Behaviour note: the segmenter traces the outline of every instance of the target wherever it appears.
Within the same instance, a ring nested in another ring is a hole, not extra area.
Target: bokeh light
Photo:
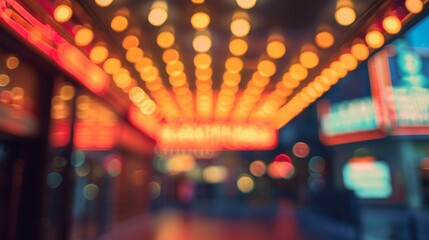
[[[93,184],[89,184],[84,187],[83,192],[84,197],[88,200],[93,200],[97,197],[99,193],[99,189],[97,185]]]
[[[210,167],[206,167],[203,171],[203,178],[206,182],[214,184],[223,182],[226,180],[227,176],[227,169],[223,166],[208,166]]]
[[[254,189],[254,185],[255,185],[254,181],[252,177],[246,174],[241,174],[243,175],[240,175],[237,181],[237,187],[239,190],[240,191],[244,193],[248,193],[252,191]]]
[[[249,167],[249,170],[254,176],[259,177],[263,176],[266,172],[266,166],[265,162],[264,162],[260,160],[256,160],[252,162]]]
[[[106,7],[110,5],[113,1],[114,0],[95,0],[95,2],[98,6],[102,7]]]
[[[59,173],[55,172],[53,172],[48,174],[46,179],[47,183],[48,186],[53,189],[57,188],[61,185],[62,181],[62,177]]]
[[[310,147],[306,143],[302,142],[297,142],[293,147],[293,154],[298,157],[300,158],[304,158],[308,155],[310,151]]]
[[[61,23],[68,21],[72,16],[73,12],[72,8],[69,5],[65,4],[60,4],[54,9],[54,13],[53,14],[55,20]]]
[[[365,37],[365,40],[369,47],[376,49],[382,47],[384,44],[384,37],[382,33],[376,30],[374,30],[369,32],[368,32]]]
[[[191,18],[191,24],[195,30],[203,30],[207,28],[210,23],[210,17],[207,13],[201,12],[197,12],[193,14]]]
[[[253,8],[256,4],[257,1],[255,0],[236,0],[237,3],[240,8],[245,9],[249,9]]]
[[[282,161],[273,161],[275,162],[271,162],[268,166],[268,174],[271,178],[278,179],[283,178],[287,179],[292,177],[293,176],[295,172],[295,168],[294,167],[291,163]]]
[[[320,32],[316,35],[315,40],[316,44],[321,48],[325,48],[325,49],[330,47],[334,44],[335,40],[332,34],[332,33],[325,31],[321,32]]]
[[[111,27],[114,31],[118,32],[122,32],[126,29],[127,29],[129,22],[128,24],[128,20],[125,16],[119,15],[113,18],[111,22]]]

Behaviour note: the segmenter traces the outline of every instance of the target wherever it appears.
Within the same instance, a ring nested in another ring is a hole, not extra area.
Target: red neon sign
[[[15,1],[0,0],[0,22],[12,30],[22,38],[27,41],[34,47],[52,60],[61,68],[73,76],[86,87],[94,93],[101,94],[108,90],[109,83],[109,76],[98,66],[93,63],[77,48],[72,45],[50,26],[42,23],[28,12],[28,11]]]
[[[158,145],[160,149],[195,149],[218,150],[226,149],[227,150],[244,150],[248,149],[257,150],[262,150],[271,149],[275,147],[277,143],[277,131],[271,127],[262,125],[244,124],[220,124],[213,123],[215,124],[164,124],[158,131],[156,137]]]

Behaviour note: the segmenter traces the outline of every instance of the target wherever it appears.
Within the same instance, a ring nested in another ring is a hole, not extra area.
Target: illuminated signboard
[[[195,149],[218,150],[226,149],[235,150],[256,149],[260,150],[265,149],[271,149],[275,147],[277,143],[277,131],[271,127],[267,126],[247,124],[214,124],[194,124],[172,125],[164,124],[159,130],[156,136],[157,144],[160,149]]]
[[[360,98],[341,102],[332,104],[330,108],[328,113],[322,116],[321,121],[321,126],[322,130],[326,136],[333,136],[341,134],[350,133],[360,131],[364,131],[377,129],[377,119],[375,111],[374,103],[371,97]]]
[[[401,39],[395,41],[389,48],[375,57],[377,61],[381,63],[383,73],[386,77],[384,82],[383,91],[386,100],[384,108],[388,109],[392,125],[392,135],[415,134],[429,134],[429,47],[423,48],[415,48],[411,46],[409,41]]]
[[[318,112],[320,123],[320,138],[323,143],[330,145],[381,138],[387,135],[429,135],[429,37],[429,17],[426,18],[409,30],[400,38],[396,40],[371,58],[359,68],[350,74],[336,86],[337,90],[323,100],[318,102]],[[370,90],[359,91],[359,85],[370,85]]]
[[[357,196],[361,198],[379,199],[383,198],[387,198],[391,196],[392,192],[391,180],[389,168],[387,164],[383,162],[379,161],[374,161],[370,162],[350,162],[346,164],[343,168],[343,177],[344,185],[347,189],[354,190]]]
[[[368,70],[372,67],[371,63],[363,63],[356,71],[352,72],[335,87],[337,90],[332,92],[333,94],[317,102],[318,115],[320,124],[319,129],[320,141],[327,145],[333,145],[381,138],[385,137],[385,133],[389,125],[387,114],[383,111],[381,97],[379,91],[372,91],[378,87],[374,85]]]

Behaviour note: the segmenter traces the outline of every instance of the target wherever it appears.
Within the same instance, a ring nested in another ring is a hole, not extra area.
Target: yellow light
[[[239,37],[245,37],[249,32],[251,27],[250,26],[250,22],[243,18],[238,18],[233,20],[230,26],[230,29],[233,35]]]
[[[245,9],[250,9],[254,7],[256,3],[256,0],[236,0],[237,3],[240,8]]]
[[[10,77],[8,75],[4,74],[0,74],[0,87],[4,87],[8,85],[10,82]]]
[[[376,49],[382,47],[384,44],[384,38],[383,34],[378,31],[374,30],[369,32],[368,32],[365,37],[365,40],[369,47]]]
[[[268,60],[263,60],[258,63],[257,69],[260,75],[264,77],[270,77],[275,74],[276,70],[276,66],[272,61]]]
[[[90,54],[90,58],[94,63],[99,64],[105,61],[107,58],[109,54],[109,52],[107,48],[103,45],[98,45],[91,49]]]
[[[252,191],[254,188],[254,181],[251,177],[246,174],[244,174],[240,176],[237,181],[237,187],[240,191],[244,193],[248,193]]]
[[[231,40],[229,44],[229,49],[231,53],[232,54],[236,56],[240,56],[244,55],[247,51],[248,49],[248,45],[246,41],[242,39],[238,38],[234,38],[236,39]]]
[[[384,18],[382,24],[384,29],[387,33],[394,34],[398,33],[401,30],[402,26],[401,21],[395,16],[388,16]]]
[[[351,24],[355,21],[356,17],[356,14],[353,8],[348,7],[344,7],[339,9],[335,12],[335,18],[337,22],[338,23],[343,26],[347,26]]]
[[[180,87],[186,85],[187,81],[186,76],[182,71],[182,74],[180,74],[177,76],[170,76],[169,79],[170,84],[174,87]]]
[[[209,166],[203,170],[203,178],[206,182],[214,184],[215,183],[219,183],[225,181],[227,177],[227,170],[225,167],[221,166]]]
[[[110,58],[106,60],[103,65],[103,69],[104,69],[106,73],[111,74],[111,75],[116,73],[121,67],[122,66],[120,60],[116,58]]]
[[[213,71],[211,67],[207,68],[203,68],[205,69],[198,68],[195,70],[195,74],[197,78],[197,79],[202,80],[208,80],[212,77]]]
[[[328,80],[330,85],[336,84],[338,82],[339,78],[337,74],[338,73],[336,73],[331,69],[327,68],[323,70],[321,74],[323,78],[324,77]],[[325,80],[324,78],[321,79]]]
[[[6,67],[11,70],[15,69],[19,66],[20,62],[18,58],[15,56],[11,56],[6,59]]]
[[[315,52],[309,51],[306,51],[302,52],[299,58],[301,64],[305,67],[311,69],[317,66],[319,62],[319,58],[317,54]]]
[[[128,20],[125,16],[119,15],[113,18],[111,22],[111,27],[114,31],[119,32],[121,32],[128,28]]]
[[[166,50],[165,50],[162,56],[163,61],[168,64],[179,60],[180,56],[178,51],[174,49],[168,49]]]
[[[339,59],[345,66],[348,71],[352,71],[356,69],[358,65],[358,61],[356,59],[353,55],[349,53],[344,53],[346,54],[341,55]]]
[[[184,66],[182,62],[181,61],[177,61],[166,65],[166,72],[171,76],[179,76],[184,70]]]
[[[228,71],[233,73],[237,73],[241,71],[243,67],[243,61],[239,58],[235,57],[231,57],[227,59],[225,63],[225,67],[227,70]]]
[[[330,47],[334,44],[334,40],[335,41],[333,36],[330,32],[324,31],[325,32],[321,32],[316,35],[315,40],[316,44],[320,47],[325,49]]]
[[[241,75],[237,73],[235,73],[225,72],[223,76],[223,81],[226,85],[231,86],[236,86],[240,83],[241,79]]]
[[[195,4],[201,4],[205,2],[205,0],[193,0],[191,1]]]
[[[132,48],[127,50],[126,54],[126,58],[129,62],[134,63],[136,63],[143,58],[144,52],[143,54],[143,50],[137,47],[138,48]]]
[[[106,7],[110,5],[113,1],[114,0],[95,0],[96,4],[101,7]]]
[[[279,58],[283,57],[286,52],[286,48],[283,42],[279,41],[272,41],[267,44],[266,51],[268,56],[274,59],[279,59]]]
[[[123,39],[122,44],[123,48],[127,50],[129,49],[138,47],[140,42],[138,37],[134,35],[128,35]]]
[[[194,64],[196,68],[207,68],[211,65],[212,59],[210,55],[206,53],[199,53],[195,55],[194,60]]]
[[[262,76],[257,72],[255,72],[252,77],[252,80],[253,84],[259,87],[264,87],[269,83],[270,79],[271,78]]]
[[[73,12],[72,8],[69,5],[65,4],[59,4],[55,9],[53,14],[55,20],[61,23],[68,21],[72,16]]]
[[[135,69],[140,72],[142,72],[146,70],[147,70],[147,68],[153,65],[153,64],[152,60],[146,57],[144,57],[141,59],[136,63],[135,64]]]
[[[209,48],[210,50],[212,44],[211,39],[209,36],[205,35],[199,35],[195,37],[192,44],[193,44],[193,46],[194,50],[201,53],[209,51]]]
[[[149,99],[145,99],[139,106],[140,111],[144,114],[146,115],[150,115],[154,113],[155,112],[157,107],[155,102],[153,100]]]
[[[338,61],[335,61],[331,63],[330,68],[336,73],[339,78],[342,78],[346,76],[347,75],[347,71],[346,67],[342,62]]]
[[[159,74],[159,69],[154,66],[149,66],[146,68],[144,68],[144,70],[140,72],[140,77],[146,82],[150,82],[154,81],[158,78]]]
[[[166,2],[160,1],[156,1],[158,2],[154,2],[148,16],[148,21],[154,26],[161,26],[166,21],[168,17],[167,6]]]
[[[416,14],[421,12],[423,8],[423,4],[422,0],[406,0],[405,2],[405,6],[410,13]]]
[[[367,46],[363,43],[357,43],[352,46],[351,51],[352,54],[357,60],[362,61],[366,60],[368,58],[369,54],[369,50]]]
[[[210,18],[208,14],[203,12],[198,12],[194,14],[193,14],[191,18],[191,23],[194,29],[197,30],[203,30],[207,28],[210,22]]]
[[[164,49],[169,48],[173,45],[175,41],[175,37],[173,33],[169,31],[162,31],[164,32],[160,32],[157,38],[157,43],[159,47],[164,48]]]
[[[301,81],[305,79],[308,75],[308,71],[303,65],[299,64],[293,64],[290,68],[289,70],[291,77],[299,81]]]
[[[356,14],[354,9],[353,8],[353,4],[351,0],[337,0],[336,12],[335,13],[335,18],[337,22],[338,23],[343,26],[347,26],[351,24],[355,21],[356,17]]]
[[[86,46],[91,43],[94,37],[94,34],[92,30],[86,27],[79,27],[79,28],[76,32],[74,37],[75,43],[78,46],[82,47]]]

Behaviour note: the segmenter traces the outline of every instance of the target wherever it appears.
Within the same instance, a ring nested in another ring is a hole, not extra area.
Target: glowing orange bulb
[[[339,60],[343,63],[348,71],[352,71],[356,69],[358,65],[358,61],[356,59],[353,55],[349,53],[344,53],[346,54],[341,55]]]
[[[166,2],[162,1],[157,1],[153,4],[148,16],[148,21],[154,26],[161,26],[166,21],[168,17],[167,6]]]
[[[347,71],[346,67],[342,62],[338,61],[335,61],[331,63],[330,68],[336,73],[339,78],[342,78],[346,76],[347,75]]]
[[[294,64],[290,67],[289,71],[292,77],[300,81],[304,80],[308,75],[308,71],[303,65],[299,64]]]
[[[334,43],[335,40],[334,39],[333,35],[329,32],[324,31],[326,32],[321,32],[316,35],[315,40],[316,44],[320,47],[323,48],[327,48],[331,47]]]
[[[94,34],[92,30],[87,27],[80,27],[76,32],[74,38],[76,45],[81,47],[89,45],[92,41],[94,37]]]
[[[210,22],[210,18],[208,14],[203,12],[198,12],[191,16],[191,24],[195,30],[203,30],[207,28]]]
[[[157,44],[162,48],[169,48],[173,45],[175,41],[175,37],[173,33],[168,31],[164,31],[160,33],[159,34],[157,38]]]
[[[405,6],[410,13],[416,14],[421,12],[423,8],[423,4],[422,0],[406,0],[405,2]]]
[[[272,41],[267,44],[266,51],[268,56],[274,59],[279,59],[279,58],[283,57],[286,52],[286,48],[283,42],[279,41]]]
[[[111,22],[111,27],[114,31],[119,32],[123,32],[126,28],[127,30],[128,24],[128,20],[125,16],[119,15],[113,18]]]
[[[240,38],[236,38],[232,40],[231,41],[229,44],[229,49],[231,53],[232,54],[236,56],[240,56],[244,55],[247,51],[248,49],[248,45],[246,41]]]
[[[55,20],[61,23],[68,21],[72,16],[73,12],[72,8],[68,5],[64,4],[61,4],[56,7],[53,14]]]
[[[384,29],[387,33],[394,34],[398,33],[401,29],[402,28],[402,24],[400,20],[395,16],[387,16],[387,17],[383,19],[382,24]]]
[[[104,46],[102,45],[98,45],[91,49],[90,54],[90,58],[94,63],[98,64],[104,62],[107,58],[109,54],[109,53],[108,49]]]
[[[240,8],[245,9],[250,9],[254,7],[256,3],[256,0],[236,0],[237,3]]]
[[[357,43],[352,46],[351,51],[352,54],[357,60],[362,61],[366,60],[368,58],[369,54],[369,50],[367,46],[363,43]]]
[[[120,69],[122,65],[119,59],[115,58],[110,58],[106,60],[103,65],[103,69],[104,69],[106,73],[110,74],[114,74]]]
[[[135,48],[139,46],[139,41],[138,37],[137,37],[133,35],[128,35],[123,39],[122,44],[123,48],[127,50],[133,48]]]
[[[317,66],[319,62],[319,58],[317,54],[315,52],[309,51],[306,51],[302,52],[299,58],[300,59],[300,63],[305,67],[310,69],[315,67]]]
[[[225,64],[225,68],[230,72],[235,73],[237,73],[241,71],[243,67],[243,61],[239,58],[235,57],[232,57],[228,58]]]
[[[383,34],[378,31],[374,30],[369,32],[368,32],[366,36],[365,35],[365,40],[369,47],[376,49],[382,47],[384,44],[384,38]]]
[[[234,36],[241,37],[247,36],[249,32],[251,27],[249,21],[243,18],[238,18],[233,20],[230,26],[230,29]]]
[[[142,49],[138,48],[132,48],[128,50],[127,50],[126,54],[126,58],[129,62],[133,63],[137,63],[138,61],[142,59],[144,54]]]
[[[192,44],[195,51],[200,52],[200,53],[209,51],[209,50],[211,47],[212,43],[210,37],[206,35],[199,35],[195,37]]]
[[[268,60],[264,60],[259,62],[257,68],[260,75],[266,77],[271,77],[276,71],[276,66],[272,61]]]
[[[194,61],[194,65],[198,68],[207,68],[211,65],[212,59],[210,55],[206,53],[200,53],[196,55],[195,54]]]
[[[178,51],[174,49],[169,49],[165,50],[162,56],[163,61],[168,64],[169,63],[179,60],[180,56]]]

